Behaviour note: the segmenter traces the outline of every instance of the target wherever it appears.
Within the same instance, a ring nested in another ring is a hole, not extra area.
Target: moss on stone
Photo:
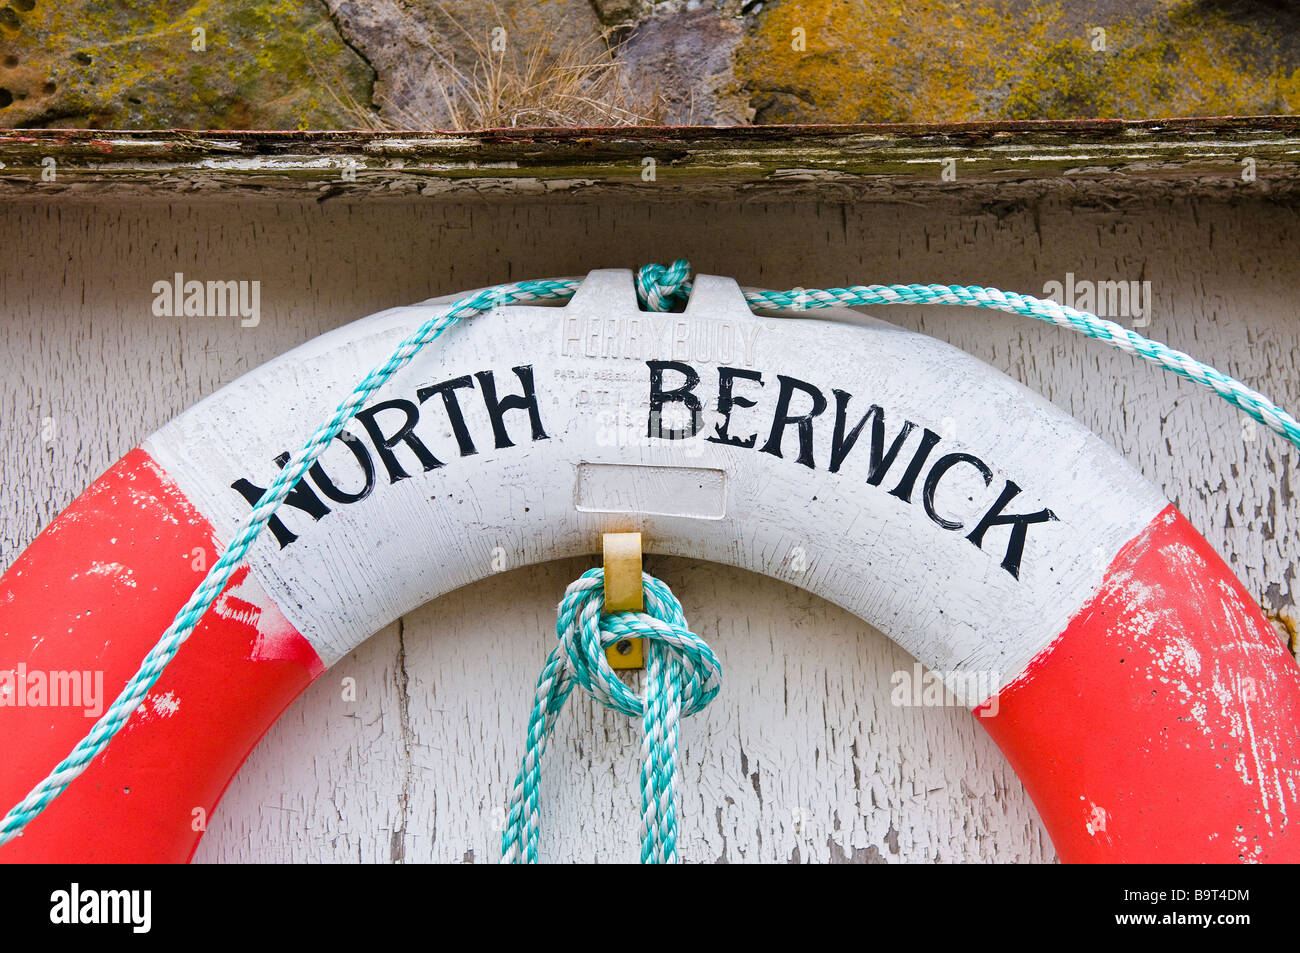
[[[0,111],[0,124],[38,126],[245,128],[303,128],[347,125],[347,111],[333,96],[367,102],[374,76],[367,63],[342,41],[321,4],[307,0],[201,0],[195,3],[158,2],[38,2],[32,10],[19,15],[16,27],[0,26],[0,86],[11,91],[14,103]],[[203,30],[201,45],[196,39],[195,30]]]

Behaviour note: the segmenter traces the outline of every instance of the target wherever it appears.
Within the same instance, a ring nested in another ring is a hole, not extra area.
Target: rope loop
[[[506,863],[537,863],[540,822],[540,765],[556,719],[575,683],[606,707],[643,720],[641,788],[642,800],[642,862],[673,863],[676,859],[676,763],[679,719],[700,712],[719,693],[722,670],[710,646],[688,628],[680,603],[665,583],[646,573],[642,574],[646,611],[603,613],[604,569],[593,567],[568,587],[557,611],[557,644],[551,652],[538,680],[527,730],[526,751],[511,794],[502,841],[502,860]],[[622,682],[607,661],[604,649],[627,637],[645,639],[646,668],[643,694],[638,694]]]
[[[691,270],[689,262],[684,259],[679,259],[667,266],[656,264],[643,265],[636,273],[636,282],[638,297],[643,307],[655,312],[668,312],[678,304],[685,304],[691,288]]]
[[[610,666],[604,650],[624,639],[641,638],[658,645],[667,658],[680,666],[683,680],[683,717],[698,713],[717,695],[721,682],[721,669],[711,647],[687,627],[681,604],[665,583],[646,573],[642,573],[646,612],[603,613],[604,569],[599,567],[589,570],[569,586],[558,608],[556,632],[572,678],[591,696],[605,706],[634,718],[645,714],[644,699],[629,688]]]

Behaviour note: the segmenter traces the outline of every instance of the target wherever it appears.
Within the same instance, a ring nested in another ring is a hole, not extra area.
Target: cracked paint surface
[[[1300,830],[1292,820],[1300,781],[1300,671],[1285,645],[1220,557],[1172,506],[1117,556],[1103,583],[1066,630],[1002,695],[1000,715],[983,723],[1017,769],[1050,829],[1063,860],[1208,860],[1248,862],[1295,857]]]

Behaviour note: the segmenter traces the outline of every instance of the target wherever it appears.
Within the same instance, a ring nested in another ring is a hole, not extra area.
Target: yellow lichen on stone
[[[1172,9],[1167,19],[1150,22],[1120,21],[1107,28],[1107,50],[1094,52],[1090,44],[1075,37],[1052,45],[1028,62],[1026,75],[1012,90],[1003,108],[1006,118],[1066,118],[1075,117],[1140,118],[1154,114],[1164,116],[1215,115],[1290,112],[1300,101],[1294,97],[1300,74],[1294,67],[1287,69],[1270,38],[1260,36],[1212,11],[1186,2]],[[1266,66],[1243,62],[1242,50],[1251,50]]]
[[[919,0],[905,4],[875,5],[863,0],[802,0],[778,3],[761,18],[755,35],[738,50],[737,79],[754,91],[757,121],[954,121],[990,113],[1001,64],[1016,46],[1042,44],[1048,20],[1036,16],[1022,21],[991,5],[957,5],[941,0]]]
[[[926,1],[877,5],[863,0],[780,0],[762,14],[751,37],[737,50],[737,77],[750,90],[758,121],[941,122],[1004,118],[1104,118],[1290,112],[1299,104],[1300,75],[1292,48],[1283,49],[1268,31],[1193,2],[1134,3],[1135,15],[1093,24],[1055,3]]]

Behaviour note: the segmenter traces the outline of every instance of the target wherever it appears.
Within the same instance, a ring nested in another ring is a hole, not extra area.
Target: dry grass
[[[446,126],[462,130],[524,126],[557,127],[642,125],[662,122],[662,100],[658,95],[638,96],[629,89],[625,70],[607,34],[566,42],[553,49],[518,50],[513,37],[524,32],[503,21],[507,37],[502,49],[493,49],[494,37],[471,34],[444,9],[444,13],[468,42],[471,62],[459,64],[430,44],[429,81],[442,105],[442,111],[388,100],[376,100],[377,109],[363,105],[346,92],[343,99],[327,83],[325,87],[360,127],[387,129],[426,129]]]

